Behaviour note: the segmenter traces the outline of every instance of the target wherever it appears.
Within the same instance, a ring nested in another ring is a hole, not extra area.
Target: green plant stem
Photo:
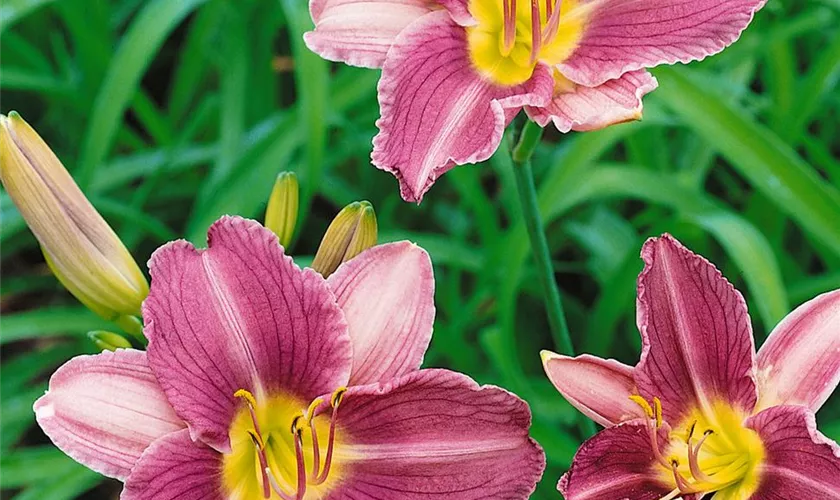
[[[518,143],[512,152],[513,168],[523,215],[536,263],[539,278],[543,289],[546,309],[552,335],[556,348],[563,354],[574,356],[574,350],[565,316],[560,293],[555,278],[549,249],[537,201],[537,193],[530,159],[542,137],[543,129],[534,122],[528,121],[523,129]],[[579,414],[578,425],[583,438],[587,438],[596,432],[594,423],[583,414]]]
[[[512,153],[516,182],[523,215],[537,267],[538,276],[542,286],[550,328],[556,347],[562,354],[575,355],[562,304],[561,298],[554,275],[550,253],[537,202],[537,194],[530,159],[542,136],[542,128],[529,120],[521,133],[520,139]]]

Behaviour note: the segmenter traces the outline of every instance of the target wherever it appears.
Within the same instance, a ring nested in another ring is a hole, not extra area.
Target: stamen
[[[267,460],[264,448],[254,433],[248,432],[257,450],[258,458],[262,472],[263,497],[266,499],[270,498],[271,494],[269,479],[265,471],[268,469]]]
[[[305,495],[307,484],[306,468],[302,448],[302,432],[296,425],[298,418],[296,418],[293,424],[294,440],[297,463],[297,477],[298,481],[297,488],[297,492],[296,496],[297,500],[302,500]]]
[[[267,476],[272,489],[280,496],[282,500],[296,500],[296,495],[290,495],[284,492],[284,490],[282,489],[272,473],[269,467],[265,467],[263,471],[265,476]]]
[[[532,39],[532,44],[530,58],[530,64],[535,64],[539,56],[542,40],[541,15],[539,5],[539,0],[531,0]]]
[[[334,392],[330,401],[332,408],[330,423],[329,437],[327,450],[322,473],[314,479],[311,484],[315,485],[319,485],[326,481],[330,471],[331,464],[334,447],[337,416],[337,411],[343,397],[343,394],[347,391],[346,387],[341,387]]]
[[[653,399],[655,411],[656,428],[661,428],[663,420],[662,411],[662,407],[660,399],[658,397],[654,397]]]
[[[516,32],[516,19],[517,13],[516,0],[503,0],[504,6],[504,19],[502,56],[507,57],[512,50],[515,42]]]
[[[253,394],[248,391],[243,389],[239,389],[234,393],[234,397],[244,399],[248,407],[260,449],[265,449],[265,444],[260,431],[259,425],[255,411],[256,405],[256,400],[253,395]]]
[[[679,489],[681,493],[685,494],[694,493],[694,488],[688,483],[686,481],[678,470],[679,464],[678,460],[671,460],[671,467],[675,480],[676,484]]]
[[[562,3],[562,0],[557,0],[553,10],[547,13],[547,20],[545,28],[542,34],[542,40],[543,44],[549,44],[553,41],[557,34],[559,29],[560,15]]]
[[[649,419],[654,419],[654,413],[652,408],[648,402],[640,395],[630,395],[629,398],[631,400],[641,407]]]
[[[697,481],[706,482],[714,482],[714,479],[702,472],[702,471],[699,465],[699,452],[706,439],[714,432],[708,429],[704,434],[704,435],[695,446],[692,447],[692,438],[689,436],[688,443],[688,451],[689,467],[692,475]],[[692,424],[692,433],[695,426]]]
[[[308,421],[310,428],[313,452],[313,469],[310,477],[316,478],[319,476],[320,470],[320,451],[317,432],[314,417],[314,413],[318,406],[323,403],[323,398],[316,398],[310,405],[306,412],[305,416]]]

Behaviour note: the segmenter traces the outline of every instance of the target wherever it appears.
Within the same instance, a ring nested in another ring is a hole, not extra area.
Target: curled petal
[[[666,496],[670,491],[670,487],[663,484],[654,471],[655,458],[651,445],[649,430],[645,424],[635,421],[620,424],[603,430],[585,442],[575,455],[570,470],[559,480],[558,489],[566,500],[655,500]],[[663,430],[663,439],[667,439]]]
[[[326,59],[362,67],[375,68],[381,67],[389,50],[399,33],[414,20],[432,11],[434,3],[429,0],[311,0],[310,5],[310,13],[315,24],[315,30],[304,34],[304,41],[310,49]]]
[[[543,366],[548,377],[556,388],[570,403],[587,416],[606,428],[624,421],[645,416],[639,406],[629,399],[630,395],[637,393],[632,375],[633,368],[611,359],[602,359],[594,356],[584,355],[573,358],[549,352],[542,351]]]
[[[544,107],[526,107],[528,116],[543,127],[552,121],[560,132],[597,130],[614,124],[641,119],[642,113],[642,97],[653,90],[658,86],[657,80],[647,71],[641,70],[626,73],[618,78],[605,82],[597,87],[589,87],[575,84],[569,81],[556,85],[553,99]]]
[[[208,249],[199,251],[185,241],[171,242],[155,252],[150,262],[152,277],[151,294],[144,304],[149,362],[176,412],[188,423],[193,436],[223,452],[229,448],[228,429],[237,404],[234,392],[242,388],[257,395],[278,392],[306,401],[347,383],[351,362],[350,345],[344,318],[324,280],[312,270],[301,270],[285,255],[275,235],[255,222],[235,217],[223,217],[208,230]]]
[[[466,376],[445,370],[420,370],[385,384],[352,387],[347,391],[339,413],[339,424],[351,440],[342,446],[342,457],[346,459],[343,480],[329,498],[387,498],[428,499],[527,498],[542,474],[545,463],[543,451],[528,435],[530,412],[525,402],[497,387],[479,386]]]
[[[424,249],[407,241],[373,247],[343,265],[327,281],[347,319],[353,351],[353,365],[349,384],[360,385],[384,381],[419,369],[431,338],[435,313],[434,300],[434,277],[431,261]]]
[[[647,240],[641,253],[646,266],[638,279],[637,320],[643,343],[641,359],[633,373],[640,393],[648,399],[660,397],[666,421],[678,422],[683,414],[693,408],[707,407],[717,400],[723,400],[747,414],[752,413],[757,397],[755,378],[755,353],[750,320],[743,297],[710,262],[690,251],[670,235]]]
[[[719,52],[738,39],[757,11],[765,4],[766,0],[590,0],[598,3],[590,14],[582,39],[571,57],[558,67],[563,74],[577,83],[594,87],[630,71],[666,64],[699,60]]]
[[[439,176],[456,164],[476,163],[488,159],[500,144],[506,121],[505,108],[518,108],[525,105],[544,105],[550,96],[553,84],[548,66],[538,65],[532,78],[524,84],[506,87],[497,86],[477,73],[473,68],[468,51],[465,31],[444,11],[435,11],[414,22],[399,36],[384,65],[378,89],[381,117],[377,122],[380,132],[374,139],[373,163],[379,168],[393,173],[400,182],[402,196],[405,200],[418,202]]]
[[[154,442],[142,456],[126,481],[124,489],[120,496],[120,500],[222,500],[226,498],[222,491],[221,479],[222,460],[221,455],[202,443],[193,442],[187,429],[166,436]]]
[[[782,320],[768,338],[760,350],[757,357],[759,379],[760,409],[782,404],[801,404],[816,412],[835,389],[840,381],[840,289],[819,296],[802,305]]]
[[[37,422],[58,448],[80,463],[106,476],[124,480],[147,447],[158,438],[185,428],[183,421],[175,415],[148,364],[146,353],[134,350],[119,350],[91,356],[77,356],[61,367],[51,376],[48,392],[34,403],[34,409]]]
[[[763,411],[747,420],[746,425],[756,431],[760,435],[765,447],[765,456],[758,470],[760,476],[758,489],[752,498],[773,500],[794,499],[840,499],[840,446],[817,431],[813,413],[803,406],[776,406]]]

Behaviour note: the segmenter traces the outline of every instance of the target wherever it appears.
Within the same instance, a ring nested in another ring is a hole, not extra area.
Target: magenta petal
[[[357,66],[373,68],[381,67],[390,48],[401,31],[412,22],[432,10],[432,4],[427,0],[311,0],[310,11],[316,29],[303,35],[305,42],[310,49],[326,59],[334,61],[340,61]]]
[[[328,283],[345,315],[353,349],[353,364],[349,385],[360,385],[384,381],[419,369],[431,338],[435,313],[434,300],[434,276],[431,262],[426,251],[408,241],[374,246],[343,265],[328,278]]]
[[[758,432],[765,446],[765,459],[759,467],[760,480],[758,489],[752,498],[766,500],[810,499],[840,499],[840,446],[817,431],[813,413],[803,406],[778,406],[767,409],[747,420],[746,425]]]
[[[602,430],[583,444],[574,457],[571,468],[559,481],[558,489],[566,500],[652,500],[661,498],[669,493],[670,488],[660,483],[654,472],[655,459],[647,426],[637,421],[625,423]],[[661,430],[663,440],[668,440],[664,430]]]
[[[634,377],[641,394],[647,398],[660,397],[666,421],[678,422],[683,413],[697,407],[710,405],[715,399],[721,399],[747,413],[752,413],[757,397],[755,378],[755,354],[750,320],[743,297],[710,262],[687,249],[670,235],[647,240],[642,251],[645,267],[638,280],[637,321],[643,342],[641,359],[634,372]]]
[[[421,370],[384,384],[349,388],[341,404],[338,421],[350,441],[342,446],[342,456],[346,457],[343,481],[330,498],[472,499],[487,498],[527,498],[541,476],[545,463],[543,451],[528,435],[530,413],[527,404],[507,391],[491,386],[480,387],[466,376],[445,370]]]
[[[147,447],[157,438],[185,428],[185,424],[175,414],[148,365],[146,353],[134,350],[120,350],[92,356],[78,356],[67,362],[52,375],[47,393],[35,402],[34,407],[37,422],[58,448],[80,463],[104,475],[123,480]]]
[[[659,65],[698,60],[719,52],[738,39],[757,11],[765,4],[766,0],[600,0],[588,20],[579,45],[570,58],[558,67],[563,74],[575,82],[592,87],[618,77],[627,72]]]
[[[760,391],[759,407],[762,409],[781,404],[802,404],[816,412],[835,389],[840,381],[840,289],[819,296],[803,304],[783,319],[770,335],[760,350],[757,357]]]
[[[602,426],[608,427],[630,419],[645,417],[640,407],[629,398],[633,394],[637,394],[633,377],[633,368],[611,359],[603,359],[585,354],[574,358],[543,351],[543,366],[548,377],[556,388],[570,403],[587,416]]]
[[[627,73],[618,78],[605,82],[597,87],[590,87],[572,84],[573,88],[567,91],[557,90],[549,104],[543,107],[526,107],[528,116],[543,127],[552,121],[560,132],[597,130],[615,124],[640,119],[642,115],[642,97],[658,86],[657,80],[644,69]]]
[[[435,11],[414,22],[398,37],[385,62],[378,89],[381,117],[377,122],[380,132],[374,139],[373,162],[378,168],[394,173],[400,183],[402,196],[405,200],[419,202],[435,180],[454,163],[458,165],[483,161],[491,156],[500,143],[506,121],[505,108],[516,108],[526,105],[545,105],[554,87],[549,68],[541,64],[527,83],[510,87],[499,87],[481,76],[473,69],[468,52],[465,29],[457,24],[446,11]]]
[[[219,453],[200,442],[196,443],[192,441],[187,430],[168,435],[154,442],[143,455],[126,481],[120,500],[222,500],[226,498],[222,493],[221,476],[222,457]]]
[[[243,388],[257,395],[279,391],[306,401],[346,384],[351,366],[351,354],[346,322],[323,278],[312,270],[301,270],[285,255],[275,235],[255,222],[235,217],[223,217],[208,230],[208,250],[197,250],[184,240],[170,243],[156,251],[150,262],[152,281],[151,292],[144,304],[149,361],[176,412],[188,423],[193,436],[222,451],[229,447],[228,428],[236,406],[234,392]]]

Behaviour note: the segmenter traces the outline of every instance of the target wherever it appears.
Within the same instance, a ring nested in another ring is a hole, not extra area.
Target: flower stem
[[[514,171],[521,206],[544,295],[546,309],[552,336],[557,349],[562,353],[570,356],[574,356],[574,350],[565,316],[560,293],[555,278],[549,249],[538,207],[536,190],[530,158],[542,138],[543,129],[534,122],[528,121],[522,131],[520,138],[511,155],[514,163]],[[596,430],[593,422],[581,413],[578,422],[581,433],[585,439],[594,434]]]
[[[540,282],[542,286],[550,328],[556,347],[562,354],[573,355],[573,347],[562,304],[561,298],[554,275],[550,253],[537,202],[537,194],[530,159],[542,136],[542,128],[529,120],[523,129],[518,143],[512,153],[516,181],[522,210],[537,267]]]

